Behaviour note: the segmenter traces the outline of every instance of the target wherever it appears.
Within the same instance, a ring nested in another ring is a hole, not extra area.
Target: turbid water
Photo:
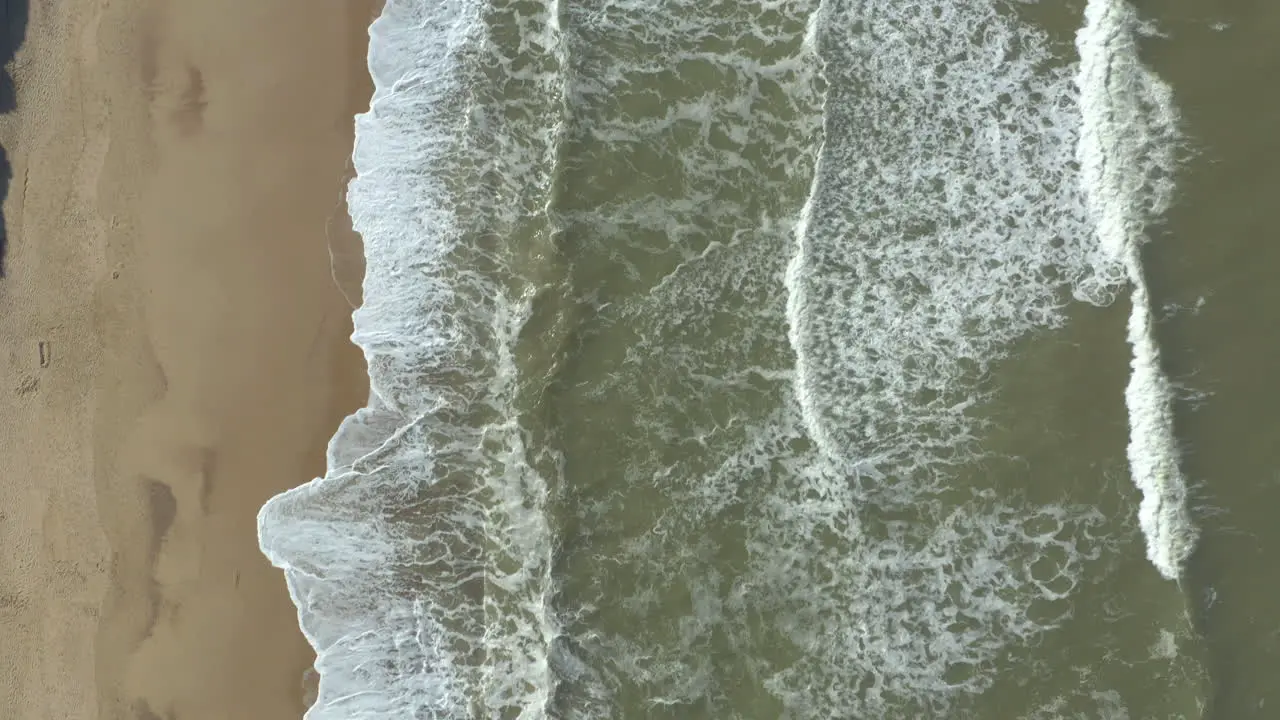
[[[354,334],[369,359],[373,398],[333,439],[327,477],[272,500],[260,516],[262,548],[286,572],[323,679],[311,718],[905,718],[1271,718],[1280,652],[1269,552],[1280,544],[1268,510],[1279,493],[1271,328],[1270,193],[1280,185],[1267,80],[1280,66],[1280,12],[1261,2],[1206,10],[1190,3],[826,0],[391,0],[371,31],[372,111],[360,117],[350,207],[366,245],[365,299]]]

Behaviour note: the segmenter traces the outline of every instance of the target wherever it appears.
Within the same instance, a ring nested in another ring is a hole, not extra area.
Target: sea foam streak
[[[551,548],[543,507],[546,490],[538,448],[529,448],[516,406],[522,391],[512,352],[530,309],[527,273],[535,273],[502,238],[523,233],[540,221],[547,191],[554,124],[560,112],[555,53],[535,52],[510,74],[490,72],[511,64],[488,34],[510,28],[521,37],[554,44],[554,20],[547,8],[455,1],[390,0],[370,30],[369,65],[375,88],[370,111],[357,118],[356,171],[348,194],[354,225],[363,237],[367,264],[364,303],[354,314],[354,341],[365,351],[371,386],[370,406],[347,418],[329,445],[327,476],[271,499],[259,513],[260,547],[285,572],[304,633],[316,650],[321,682],[310,720],[383,720],[388,718],[541,717],[555,684],[548,668],[553,623],[547,612]]]
[[[934,0],[918,3],[828,0],[814,17],[808,37],[826,78],[822,144],[785,278],[788,335],[795,358],[794,396],[799,427],[784,429],[808,440],[817,453],[787,454],[797,444],[772,438],[757,453],[743,451],[743,464],[791,463],[755,518],[760,595],[773,601],[802,657],[768,679],[770,687],[796,717],[948,717],[996,682],[993,663],[1058,626],[1070,611],[1071,596],[1106,543],[1092,542],[1101,519],[1091,507],[1037,506],[992,492],[971,461],[981,450],[982,421],[977,408],[993,394],[989,373],[1021,337],[1064,324],[1064,289],[1099,305],[1110,301],[1124,277],[1123,268],[1097,245],[1072,163],[1080,128],[1074,69],[1057,58],[1050,39],[998,2]],[[1037,559],[1055,557],[1055,577],[1049,583],[1029,569]]]
[[[1063,287],[1094,303],[1110,303],[1124,272],[1094,241],[1072,164],[1079,124],[1071,69],[1058,61],[1045,35],[1021,22],[1000,2],[850,3],[831,0],[815,34],[829,84],[824,111],[825,139],[786,280],[790,339],[796,356],[796,389],[810,437],[830,456],[857,466],[865,476],[908,475],[917,483],[941,466],[967,462],[977,439],[973,407],[988,396],[980,381],[1019,337],[1063,324]]]
[[[1177,146],[1177,119],[1170,88],[1140,63],[1134,34],[1142,27],[1133,9],[1121,0],[1089,0],[1077,42],[1081,60],[1078,80],[1081,96],[1082,125],[1078,152],[1084,190],[1100,243],[1107,253],[1124,266],[1132,286],[1128,339],[1133,348],[1132,375],[1125,394],[1130,420],[1129,460],[1134,481],[1143,494],[1138,520],[1146,537],[1148,558],[1165,578],[1177,580],[1198,536],[1187,507],[1185,481],[1180,469],[1172,415],[1174,393],[1160,366],[1160,353],[1153,333],[1151,306],[1140,257],[1146,223],[1168,207],[1173,191],[1174,150]]]
[[[1094,216],[1107,198],[1086,197],[1072,161],[1082,144],[1076,69],[999,0],[826,0],[822,3],[603,0],[593,3],[391,0],[371,32],[372,111],[359,119],[351,209],[369,264],[355,338],[368,357],[373,398],[332,440],[327,477],[273,499],[260,514],[261,547],[285,573],[323,679],[311,720],[404,718],[909,717],[957,717],[999,679],[1039,680],[1022,655],[1071,614],[1076,591],[1110,547],[1102,514],[1088,505],[1041,504],[1001,491],[966,463],[983,427],[970,409],[992,393],[984,375],[1022,336],[1064,323],[1064,291],[1104,304],[1137,266],[1134,242],[1096,243]],[[563,357],[543,353],[556,303],[580,309],[577,345]],[[1144,311],[1134,331],[1154,358]]]

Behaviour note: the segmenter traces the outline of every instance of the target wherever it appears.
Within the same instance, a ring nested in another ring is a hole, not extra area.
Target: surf
[[[1164,578],[1178,580],[1199,535],[1187,505],[1187,484],[1180,467],[1178,446],[1173,424],[1174,392],[1160,365],[1160,351],[1153,328],[1152,304],[1142,266],[1141,249],[1147,241],[1146,227],[1171,205],[1177,161],[1174,153],[1179,145],[1178,117],[1170,88],[1139,62],[1136,39],[1144,27],[1133,9],[1121,0],[1090,0],[1085,10],[1085,23],[1077,35],[1082,124],[1078,151],[1082,185],[1099,243],[1111,259],[1123,267],[1131,287],[1127,339],[1132,348],[1131,376],[1125,395],[1130,423],[1128,455],[1133,481],[1143,494],[1138,516],[1147,544],[1147,557]]]
[[[1133,232],[1148,217],[1113,199],[1131,180],[1110,173],[1133,152],[1117,138],[1114,73],[1129,25],[1090,6],[1077,63],[1000,1],[761,3],[640,2],[545,3],[391,0],[371,30],[372,109],[359,117],[350,207],[369,267],[353,340],[365,351],[372,386],[369,406],[346,420],[330,444],[326,477],[272,499],[258,515],[262,550],[285,574],[322,678],[310,719],[409,717],[629,718],[681,712],[728,717],[920,717],[970,711],[1004,677],[1035,683],[1029,654],[1071,621],[1075,599],[1120,551],[1090,497],[1044,503],[996,490],[983,410],[1001,397],[994,373],[1024,343],[1065,327],[1071,298],[1105,306],[1129,283],[1133,293],[1130,463],[1153,499],[1141,512],[1151,536],[1172,537],[1164,510],[1179,501],[1163,443],[1173,442]],[[1176,543],[1153,558],[1175,569],[1183,551]]]
[[[555,687],[548,663],[556,623],[547,611],[552,545],[544,512],[547,479],[519,419],[521,386],[513,355],[533,308],[530,281],[541,273],[514,249],[491,240],[540,223],[551,182],[544,159],[555,154],[552,129],[561,114],[554,5],[538,13],[464,0],[390,0],[370,29],[369,67],[375,87],[369,111],[356,119],[355,176],[347,192],[353,223],[363,239],[366,262],[363,303],[355,312],[353,342],[364,350],[372,390],[369,405],[345,421],[330,442],[326,476],[271,499],[259,513],[259,544],[272,563],[283,569],[305,635],[317,652],[319,695],[307,714],[310,720],[405,717],[455,718],[517,712],[510,717],[539,718]],[[516,22],[525,37],[545,40],[547,49],[496,84],[485,76],[491,64],[507,62],[504,48],[491,39]]]

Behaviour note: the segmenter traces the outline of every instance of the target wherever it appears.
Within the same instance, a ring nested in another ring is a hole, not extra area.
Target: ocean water
[[[285,573],[322,680],[309,720],[465,719],[1262,718],[1280,649],[1250,641],[1267,623],[1268,602],[1244,589],[1244,555],[1280,538],[1227,475],[1255,472],[1204,460],[1233,453],[1213,422],[1218,391],[1231,366],[1206,318],[1227,273],[1209,271],[1205,208],[1220,206],[1207,179],[1228,153],[1214,149],[1210,62],[1249,64],[1224,50],[1233,19],[1177,2],[1154,8],[1113,0],[1044,3],[998,0],[390,0],[370,31],[371,111],[359,117],[349,205],[368,263],[353,339],[366,352],[372,389],[369,406],[347,419],[330,443],[328,475],[270,500],[258,518],[262,550]]]

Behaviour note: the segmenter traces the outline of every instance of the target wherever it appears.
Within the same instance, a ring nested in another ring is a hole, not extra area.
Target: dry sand
[[[374,8],[363,0],[71,0],[32,4],[23,44],[9,67],[17,88],[16,109],[0,118],[0,138],[13,170],[3,214],[8,233],[0,295],[0,717],[9,719],[249,720],[299,717],[304,708],[301,678],[312,660],[281,577],[257,552],[254,515],[266,497],[323,473],[323,446],[341,418],[366,399],[362,358],[348,342],[351,307],[330,278],[328,244],[351,247],[342,196],[352,139],[352,116],[368,101],[364,34]],[[10,28],[28,10],[6,3]]]

